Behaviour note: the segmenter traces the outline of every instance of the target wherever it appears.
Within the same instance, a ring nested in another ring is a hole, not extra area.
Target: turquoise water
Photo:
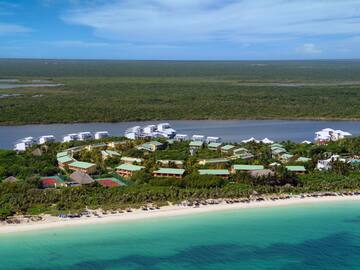
[[[345,202],[341,203],[327,203],[258,209],[251,209],[193,215],[142,221],[133,221],[125,223],[101,225],[90,225],[86,226],[0,236],[0,270],[20,269],[33,270],[68,269],[72,270],[125,269],[149,270],[172,269],[176,270],[209,269],[293,269],[360,269],[360,202]]]

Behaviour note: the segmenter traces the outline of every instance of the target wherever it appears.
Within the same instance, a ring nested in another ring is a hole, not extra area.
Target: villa
[[[71,163],[73,163],[75,160],[73,158],[66,154],[66,155],[58,157],[57,156],[57,160],[59,168],[63,169]]]
[[[228,170],[220,169],[202,169],[197,171],[200,173],[198,174],[203,175],[208,175],[220,177],[224,179],[228,179],[230,175],[229,171]]]
[[[168,177],[182,179],[185,172],[185,170],[183,169],[165,168],[161,168],[158,170],[153,172],[153,176],[156,177]]]
[[[121,157],[121,161],[127,164],[131,164],[135,163],[140,164],[145,160],[141,158],[125,157]]]
[[[151,152],[154,152],[162,148],[163,148],[164,144],[161,143],[157,141],[150,141],[152,142],[145,143],[141,145],[137,146],[138,151],[139,150],[143,150]]]
[[[211,159],[202,159],[198,161],[198,164],[201,165],[214,165],[225,164],[229,163],[229,160],[224,158],[215,158]]]
[[[249,172],[259,170],[264,170],[264,166],[262,165],[234,165],[231,167],[231,171],[232,173],[241,172]]]
[[[306,172],[306,170],[304,166],[286,166],[286,169],[291,172],[293,172],[297,174],[302,174]]]
[[[189,148],[197,149],[202,148],[202,147],[204,143],[203,141],[191,141],[189,145],[191,147]]]
[[[131,177],[133,174],[142,170],[146,167],[142,166],[141,166],[130,164],[122,164],[115,168],[116,169],[116,173],[120,175],[120,176],[127,177]]]
[[[121,157],[121,154],[115,151],[109,150],[105,150],[101,151],[102,156],[103,160],[104,160],[110,157]]]
[[[87,174],[92,174],[96,172],[96,164],[91,163],[87,162],[78,161],[74,161],[74,162],[68,164],[68,168],[71,170],[81,172]]]
[[[207,146],[209,150],[218,151],[220,150],[222,144],[220,143],[214,142],[212,142],[207,145]]]
[[[221,148],[221,152],[223,153],[232,154],[234,149],[235,149],[235,146],[233,145],[228,145],[230,144],[223,146]]]

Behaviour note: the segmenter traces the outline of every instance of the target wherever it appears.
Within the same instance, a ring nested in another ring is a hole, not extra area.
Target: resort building
[[[88,185],[94,183],[94,181],[88,174],[78,171],[76,171],[70,175],[70,178],[75,184],[80,185]]]
[[[222,144],[220,143],[214,142],[212,142],[207,145],[207,146],[209,150],[218,151],[220,150]]]
[[[109,150],[103,150],[102,152],[101,150],[102,159],[104,160],[110,157],[121,157],[121,154],[115,151]]]
[[[330,141],[335,141],[346,138],[351,136],[353,135],[348,132],[347,132],[340,130],[335,130],[330,128],[326,128],[315,133],[315,142],[318,144],[326,144]]]
[[[105,178],[99,178],[95,179],[95,181],[104,187],[113,187],[126,186],[126,184],[120,180],[114,177],[109,177]]]
[[[212,159],[202,159],[198,161],[198,164],[201,165],[211,165],[228,164],[229,162],[229,160],[224,158],[216,158]]]
[[[74,161],[76,162],[69,163],[68,166],[69,169],[75,171],[81,172],[87,174],[92,174],[96,172],[96,164],[86,162],[78,161]]]
[[[184,134],[176,134],[174,138],[175,141],[185,141],[189,140],[189,139],[188,135]]]
[[[44,188],[54,188],[63,187],[67,186],[65,182],[61,177],[57,176],[49,176],[47,177],[43,177],[40,179],[41,185]]]
[[[157,160],[156,162],[161,165],[164,166],[171,167],[176,166],[174,167],[182,168],[184,164],[184,161],[180,160]]]
[[[39,139],[39,144],[43,144],[51,142],[55,142],[55,137],[52,135],[44,135],[46,136],[41,136]]]
[[[306,172],[306,170],[304,166],[286,166],[286,169],[291,172],[297,173],[298,174],[302,174]]]
[[[221,138],[219,137],[208,136],[206,139],[206,141],[208,144],[211,143],[219,143],[221,142]]]
[[[312,160],[311,159],[311,158],[304,157],[300,157],[295,161],[297,162],[306,163]]]
[[[94,136],[96,140],[97,139],[102,139],[110,137],[110,135],[108,131],[99,131],[97,132],[96,132]]]
[[[233,155],[232,159],[239,159],[248,160],[253,158],[255,156],[249,152],[246,148],[238,148],[233,150]]]
[[[261,177],[273,176],[275,174],[272,170],[268,169],[264,169],[262,170],[257,170],[249,171],[249,173],[251,176],[256,178]]]
[[[112,148],[117,148],[118,146],[126,144],[126,142],[124,141],[120,141],[122,142],[111,142],[107,143],[107,147]]]
[[[115,168],[116,169],[116,173],[120,175],[120,176],[127,177],[131,177],[133,174],[142,170],[146,167],[142,166],[141,166],[130,164],[122,164]]]
[[[234,165],[231,167],[231,171],[232,173],[241,172],[249,172],[259,170],[264,170],[264,166],[262,165]]]
[[[234,149],[235,149],[235,146],[233,145],[226,145],[221,147],[221,152],[223,153],[232,154]]]
[[[137,146],[138,151],[139,150],[143,150],[151,152],[154,152],[163,148],[164,146],[164,144],[157,141],[150,141],[152,142],[145,143],[141,145]]]
[[[107,145],[106,143],[99,143],[97,144],[91,144],[86,146],[85,148],[89,151],[91,151],[97,149],[104,149],[108,146]]]
[[[289,162],[294,156],[294,155],[286,153],[282,154],[280,157],[280,161],[284,162],[285,163]]]
[[[57,157],[58,167],[62,169],[63,169],[71,163],[73,163],[75,160],[71,157],[68,155],[63,156]]]
[[[121,157],[121,161],[127,164],[135,164],[133,163],[141,164],[144,160],[141,158],[125,157]]]
[[[183,169],[165,168],[161,168],[158,170],[153,172],[153,176],[156,177],[163,177],[176,178],[181,179],[183,176],[185,172],[185,170]]]
[[[191,147],[189,148],[197,149],[202,148],[204,143],[203,141],[191,141],[189,145]]]
[[[205,142],[205,136],[201,135],[193,135],[191,139],[192,141],[196,141]]]
[[[228,170],[218,169],[202,169],[197,171],[200,173],[198,174],[203,175],[208,175],[220,177],[224,179],[228,179],[230,175],[230,174]]]
[[[91,132],[80,132],[79,134],[78,132],[78,137],[80,141],[84,141],[93,139],[93,134],[92,136]]]

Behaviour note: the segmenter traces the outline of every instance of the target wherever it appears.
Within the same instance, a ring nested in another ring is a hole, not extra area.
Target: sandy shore
[[[73,218],[62,218],[47,216],[43,216],[43,220],[38,222],[15,224],[0,224],[0,234],[3,234],[39,230],[43,230],[71,226],[78,226],[90,224],[99,224],[149,219],[154,218],[169,217],[219,211],[248,209],[251,208],[259,208],[305,204],[324,202],[356,201],[360,201],[360,195],[354,195],[352,196],[340,196],[318,197],[292,198],[281,200],[271,201],[273,200],[257,201],[252,201],[248,203],[238,203],[230,204],[222,203],[214,205],[202,205],[198,208],[174,205],[161,207],[161,209],[145,211],[139,209],[129,213],[123,213],[104,215],[100,217],[93,216],[89,217]]]

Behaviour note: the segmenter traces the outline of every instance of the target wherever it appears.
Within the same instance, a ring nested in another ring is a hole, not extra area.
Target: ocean
[[[360,269],[360,202],[339,202],[284,206],[270,208],[244,209],[210,213],[107,224],[82,226],[4,235],[0,235],[0,270],[81,270],[111,270],[115,269],[158,270],[162,269],[185,270],[272,269]]]

